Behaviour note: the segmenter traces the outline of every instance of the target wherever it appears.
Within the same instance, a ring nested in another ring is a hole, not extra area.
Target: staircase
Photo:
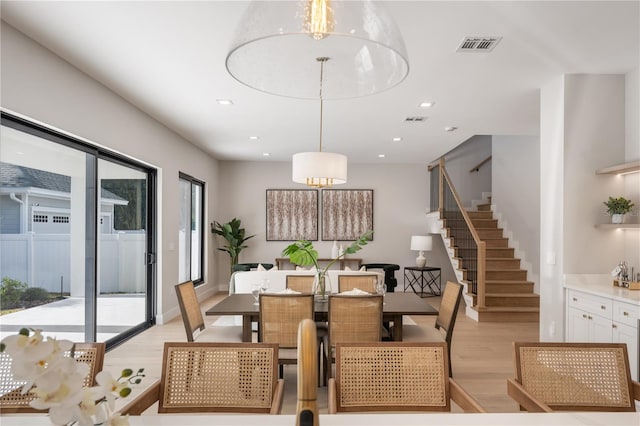
[[[498,221],[493,216],[490,203],[477,204],[477,211],[466,211],[480,238],[486,245],[486,263],[485,308],[478,308],[475,294],[465,293],[465,299],[467,306],[467,315],[479,321],[490,322],[537,322],[539,318],[539,296],[533,292],[534,283],[527,280],[527,270],[521,269],[520,260],[514,257],[514,249],[509,247],[509,240],[503,236],[503,229],[498,228]],[[460,263],[459,260],[468,255],[464,250],[456,247],[454,239],[449,236],[449,230],[444,220],[442,234],[455,270]],[[457,270],[456,274],[460,282],[468,289],[465,280],[465,271]]]

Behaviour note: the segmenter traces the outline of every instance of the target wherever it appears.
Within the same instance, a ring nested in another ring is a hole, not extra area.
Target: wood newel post
[[[486,244],[483,240],[478,243],[477,270],[477,308],[485,308],[485,299],[486,289],[485,285],[486,277]]]

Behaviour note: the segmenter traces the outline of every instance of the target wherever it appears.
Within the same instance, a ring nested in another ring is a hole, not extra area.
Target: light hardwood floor
[[[518,407],[506,394],[506,379],[514,375],[512,351],[513,340],[526,341],[538,341],[538,323],[477,323],[464,315],[464,306],[461,306],[454,331],[452,349],[453,378],[461,385],[490,412],[518,412]],[[166,324],[153,327],[110,351],[106,354],[104,368],[114,374],[125,368],[136,369],[144,366],[147,376],[140,386],[148,385],[160,377],[163,345],[165,341],[187,341],[181,318],[177,318]],[[296,400],[296,366],[285,366],[285,396],[282,413],[287,414],[295,414]],[[326,413],[327,405],[326,388],[322,387],[318,389],[318,405],[321,411]],[[411,317],[414,321],[422,326],[432,327],[436,317]],[[225,297],[224,293],[205,300],[202,304],[203,312]],[[439,297],[425,299],[437,308],[440,302]],[[210,326],[217,317],[205,317],[206,326]],[[142,388],[135,390],[133,396],[139,392]],[[147,412],[156,412],[154,407]],[[461,411],[454,406],[453,411]]]

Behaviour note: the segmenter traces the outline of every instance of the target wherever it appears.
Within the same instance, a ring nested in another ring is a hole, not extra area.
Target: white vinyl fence
[[[72,265],[70,257],[70,234],[38,234],[29,233],[25,234],[0,234],[0,278],[7,277],[25,282],[31,287],[41,287],[52,293],[64,292],[68,294],[70,287],[70,273]],[[145,289],[145,233],[140,233],[100,234],[99,294],[110,293],[143,293]],[[74,262],[85,262],[83,258],[74,260]]]

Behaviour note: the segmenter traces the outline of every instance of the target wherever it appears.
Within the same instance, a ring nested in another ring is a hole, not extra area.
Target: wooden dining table
[[[403,315],[438,315],[438,310],[421,298],[412,292],[410,293],[395,292],[384,295],[383,314],[383,321],[392,323],[391,336],[394,341],[402,341]],[[252,294],[237,293],[230,295],[206,311],[206,316],[224,316],[229,315],[242,316],[242,341],[251,342],[252,338],[252,323],[259,321],[259,308]],[[327,321],[328,313],[328,302],[315,302],[315,321]]]

